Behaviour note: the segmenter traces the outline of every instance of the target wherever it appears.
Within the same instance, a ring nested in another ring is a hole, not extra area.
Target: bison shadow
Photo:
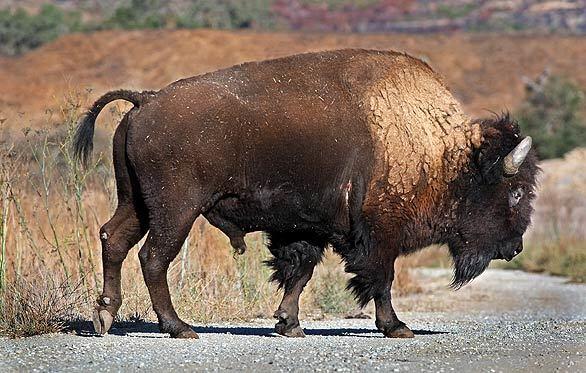
[[[159,332],[159,328],[157,323],[141,321],[131,322],[116,322],[108,333],[113,335],[146,338],[162,338],[168,335]],[[212,334],[227,334],[245,336],[281,337],[275,333],[273,327],[253,326],[198,326],[193,328],[199,335]],[[375,338],[383,338],[376,329],[360,328],[304,328],[305,334],[309,336],[333,336],[352,337]],[[92,322],[86,320],[71,322],[66,325],[68,330],[80,336],[89,337],[98,335],[94,331]],[[423,330],[413,330],[415,335],[427,335],[448,334],[451,332],[445,331]]]

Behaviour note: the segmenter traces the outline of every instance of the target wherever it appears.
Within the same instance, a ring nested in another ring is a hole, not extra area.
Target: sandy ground
[[[118,325],[109,336],[97,337],[92,335],[89,323],[77,334],[56,334],[17,340],[0,339],[0,371],[107,371],[170,370],[317,371],[435,371],[477,372],[539,371],[586,372],[586,286],[568,283],[564,278],[491,269],[472,284],[456,293],[446,289],[450,273],[444,270],[421,270],[419,274],[426,284],[423,293],[399,299],[396,303],[399,315],[416,333],[415,339],[405,340],[386,339],[375,331],[372,319],[344,319],[304,322],[307,339],[288,339],[272,334],[272,319],[237,325],[213,325],[194,327],[200,335],[200,340],[172,340],[159,333],[155,324],[147,323]],[[401,308],[413,311],[400,312]]]

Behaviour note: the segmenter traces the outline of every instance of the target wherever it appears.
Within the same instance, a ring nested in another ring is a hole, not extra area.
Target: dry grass
[[[258,317],[269,317],[278,303],[277,288],[268,282],[270,271],[262,262],[268,258],[269,254],[264,244],[262,235],[258,233],[246,236],[248,250],[244,255],[233,258],[231,249],[227,238],[213,228],[202,221],[195,224],[200,233],[200,240],[193,236],[188,242],[195,245],[194,250],[201,250],[200,259],[206,263],[192,263],[193,257],[185,253],[184,258],[190,258],[185,260],[180,259],[175,261],[170,275],[176,285],[175,290],[178,312],[197,322],[215,322],[223,320],[242,320]]]
[[[507,266],[507,268],[521,269],[533,272],[546,272],[550,274],[569,277],[571,281],[583,283],[586,282],[586,244],[583,240],[564,238],[556,241],[541,243],[531,243],[527,248],[527,252],[518,259]]]
[[[87,295],[79,285],[74,285],[69,281],[63,281],[56,283],[50,278],[36,278],[31,282],[22,278],[18,278],[7,285],[0,294],[0,335],[4,335],[12,338],[29,336],[41,334],[59,332],[65,330],[68,323],[78,318],[79,305],[84,303]]]

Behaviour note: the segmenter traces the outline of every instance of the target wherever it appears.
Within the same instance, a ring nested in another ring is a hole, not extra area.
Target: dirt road
[[[393,340],[384,338],[374,330],[374,320],[348,319],[305,322],[306,339],[287,339],[272,334],[272,319],[239,325],[212,325],[196,328],[201,340],[172,340],[158,333],[155,324],[119,325],[112,334],[104,337],[91,336],[90,326],[79,335],[50,335],[18,340],[0,339],[0,372],[28,370],[57,371],[218,370],[275,371],[433,371],[480,372],[537,371],[586,372],[586,285],[566,284],[566,279],[514,271],[490,270],[464,289],[454,293],[445,288],[450,274],[444,270],[421,270],[425,285],[423,293],[399,299],[397,303],[398,314],[415,332],[417,338],[410,340]]]

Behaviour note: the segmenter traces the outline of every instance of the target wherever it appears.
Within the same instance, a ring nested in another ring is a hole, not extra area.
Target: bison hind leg
[[[94,329],[99,334],[104,334],[108,332],[122,303],[121,286],[121,272],[122,264],[131,248],[145,235],[149,227],[148,213],[138,187],[136,176],[133,170],[128,165],[126,154],[126,134],[129,123],[128,113],[121,122],[115,133],[113,143],[113,153],[118,201],[117,209],[111,219],[100,228],[100,238],[102,246],[103,280],[103,290],[97,301],[93,314]]]
[[[157,315],[161,332],[168,333],[174,338],[199,338],[187,323],[180,319],[173,306],[170,294],[167,274],[170,264],[178,254],[195,220],[201,212],[201,205],[194,196],[189,200],[187,205],[193,206],[192,210],[183,208],[183,200],[167,198],[170,196],[187,195],[181,192],[171,193],[159,198],[158,205],[148,209],[153,211],[150,229],[145,242],[139,252],[139,257],[144,278],[154,310]]]
[[[139,204],[120,203],[113,216],[100,230],[100,237],[102,245],[103,280],[103,290],[97,301],[93,314],[93,322],[96,333],[103,334],[108,332],[122,303],[121,286],[121,268],[129,250],[145,235],[148,228],[147,213]]]

